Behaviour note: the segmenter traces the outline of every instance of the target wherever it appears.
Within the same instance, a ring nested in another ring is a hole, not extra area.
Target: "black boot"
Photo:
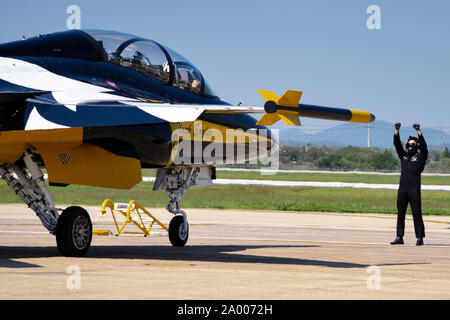
[[[420,246],[424,245],[423,238],[417,238],[416,246]]]
[[[394,241],[389,244],[393,245],[404,244],[403,238],[401,237],[397,237]]]

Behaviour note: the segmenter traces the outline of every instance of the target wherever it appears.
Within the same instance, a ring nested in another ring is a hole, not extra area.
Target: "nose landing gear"
[[[169,239],[172,245],[176,247],[180,247],[184,246],[187,242],[189,233],[189,227],[187,221],[185,224],[183,216],[179,215],[175,215],[172,219],[169,225]]]
[[[189,234],[189,228],[187,214],[180,207],[181,198],[190,186],[207,186],[212,185],[213,168],[207,167],[189,167],[185,168],[167,168],[158,170],[153,190],[160,190],[165,189],[169,194],[170,200],[166,210],[175,215],[172,219],[169,225],[169,239],[172,245],[178,247],[183,246],[187,243]]]

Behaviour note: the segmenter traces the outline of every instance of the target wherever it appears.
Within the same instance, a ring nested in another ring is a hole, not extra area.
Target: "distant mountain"
[[[309,137],[312,145],[320,146],[324,145],[333,146],[345,146],[349,145],[363,147],[367,147],[368,143],[368,124],[343,123],[334,127],[322,131]],[[377,121],[370,123],[370,146],[381,148],[392,148],[393,142],[394,124],[386,121],[377,120]],[[279,139],[281,145],[302,146],[308,144],[308,134],[300,128],[290,128],[285,126],[279,128]],[[422,131],[430,149],[437,150],[442,150],[444,140],[449,146],[450,142],[450,135],[438,129],[423,127]],[[413,128],[409,127],[402,127],[400,131],[400,135],[403,142],[410,136],[417,136],[416,132]]]

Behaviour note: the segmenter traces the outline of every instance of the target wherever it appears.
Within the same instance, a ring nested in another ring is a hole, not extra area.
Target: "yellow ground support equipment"
[[[144,234],[144,236],[160,233],[152,231],[152,229],[162,229],[168,232],[168,228],[157,219],[147,210],[134,200],[131,200],[128,204],[124,203],[114,203],[109,199],[105,199],[102,205],[100,216],[105,216],[108,207],[111,212],[117,231],[116,236],[123,234]],[[125,226],[130,223],[134,224],[140,231],[136,232],[124,231]],[[120,227],[115,214],[117,212],[121,214],[125,217],[125,220]],[[106,230],[93,230],[93,234],[98,235],[106,235],[110,233]]]

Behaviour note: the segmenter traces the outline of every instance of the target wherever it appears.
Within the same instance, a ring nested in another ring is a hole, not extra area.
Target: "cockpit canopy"
[[[102,48],[104,60],[143,73],[168,85],[172,85],[184,90],[197,94],[206,96],[215,97],[216,95],[206,82],[198,69],[188,60],[173,50],[163,46],[155,41],[134,36],[128,34],[109,31],[97,30],[82,30],[95,39]]]
[[[188,60],[176,52],[154,41],[128,34],[111,31],[97,30],[69,30],[67,31],[40,35],[36,37],[0,45],[0,56],[56,57],[110,62],[142,73],[167,85],[174,86],[192,93],[209,97],[218,97],[208,85],[199,70]]]

